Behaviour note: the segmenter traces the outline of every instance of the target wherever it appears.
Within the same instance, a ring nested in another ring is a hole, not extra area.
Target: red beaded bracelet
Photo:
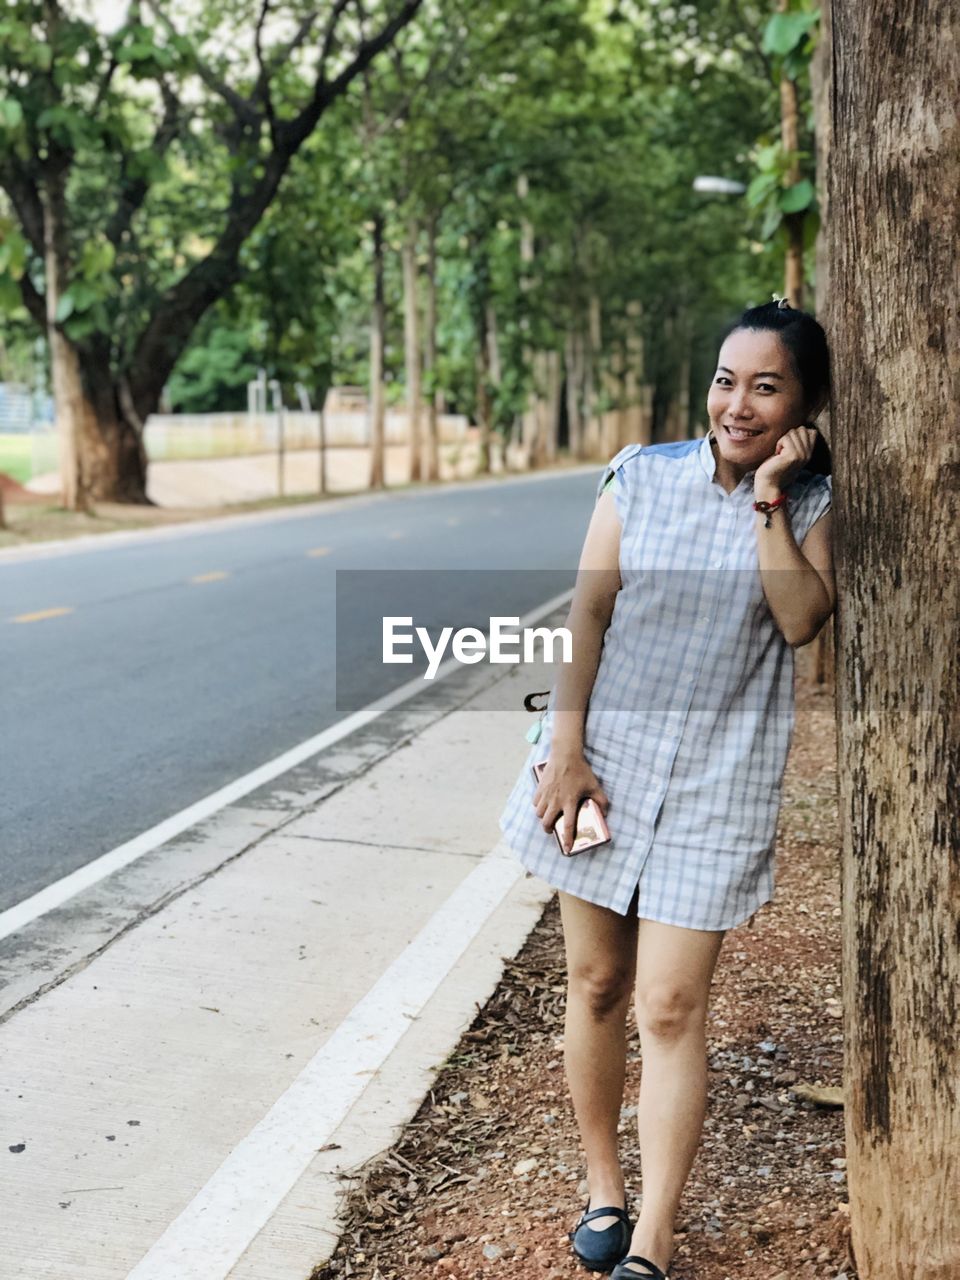
[[[786,503],[788,499],[786,494],[781,494],[778,498],[772,501],[768,502],[761,500],[756,501],[752,504],[754,510],[767,516],[763,526],[767,528],[771,527],[771,513],[777,508]]]

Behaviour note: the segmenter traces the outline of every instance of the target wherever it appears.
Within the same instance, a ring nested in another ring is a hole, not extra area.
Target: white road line
[[[64,877],[0,914],[0,941],[61,905],[77,895],[263,785],[273,780],[394,707],[416,696],[437,681],[462,667],[451,657],[439,666],[432,683],[418,676],[307,740]],[[551,598],[520,619],[521,628],[533,625],[572,598],[572,589]]]
[[[173,1276],[189,1276],[191,1280],[224,1280],[310,1164],[319,1147],[324,1146],[450,970],[524,872],[520,865],[497,846],[476,866],[341,1023],[259,1124],[246,1136],[131,1272],[126,1280],[169,1280]]]
[[[365,491],[332,495],[327,500],[308,503],[291,508],[280,508],[215,516],[138,530],[121,530],[0,548],[0,564],[78,554],[181,538],[200,533],[220,531],[235,527],[338,514],[355,506],[400,499],[419,501],[493,484],[500,485],[548,481],[553,478],[590,473],[599,476],[601,464],[582,464],[573,466],[500,476],[494,480],[445,481],[440,486],[429,483],[397,489],[373,492]]]

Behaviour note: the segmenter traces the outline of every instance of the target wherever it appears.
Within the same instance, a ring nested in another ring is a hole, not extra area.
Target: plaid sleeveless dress
[[[539,742],[532,747],[498,822],[507,843],[526,870],[570,894],[626,915],[637,890],[637,916],[689,928],[717,931],[737,926],[774,897],[773,860],[783,775],[794,728],[793,651],[775,623],[762,591],[753,508],[753,471],[728,495],[716,480],[710,432],[703,440],[624,448],[612,459],[598,486],[597,497],[610,484],[621,523],[620,587],[605,638],[585,720],[584,755],[606,791],[611,842],[598,850],[564,857],[551,833],[544,832],[531,802],[536,788],[530,766],[549,756],[555,697],[551,692]],[[803,470],[788,489],[788,516],[798,546],[831,504],[831,479]]]

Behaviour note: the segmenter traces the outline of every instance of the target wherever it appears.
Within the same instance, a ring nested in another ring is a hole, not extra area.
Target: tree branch
[[[197,73],[203,82],[227,103],[240,123],[251,129],[259,129],[263,119],[251,102],[236,91],[218,76],[199,56],[195,56],[195,65]],[[179,38],[179,33],[171,20],[162,10],[157,0],[145,0],[170,35]]]
[[[292,55],[306,40],[319,16],[319,10],[314,10],[305,16],[294,35],[283,48],[275,59],[275,66],[282,66],[286,64]]]
[[[126,174],[126,157],[124,157],[120,179],[120,190],[117,206],[105,229],[106,237],[116,247],[130,226],[134,216],[142,205],[151,185],[143,176],[129,181]],[[158,126],[151,144],[151,151],[163,156],[179,132],[182,122],[180,101],[164,77],[159,83],[164,102],[164,115]]]
[[[6,190],[30,244],[35,253],[42,258],[44,250],[44,218],[43,207],[38,188],[32,176],[11,151],[5,158],[0,168],[0,187]]]
[[[139,417],[144,418],[151,412],[168,377],[200,318],[235,282],[239,273],[239,255],[241,247],[271,202],[292,157],[278,150],[266,160],[264,171],[253,190],[234,189],[228,209],[226,225],[211,253],[162,294],[152,309],[150,320],[127,361],[130,394]]]
[[[423,0],[404,0],[393,15],[371,39],[362,39],[351,61],[332,82],[325,79],[322,58],[310,103],[291,121],[277,120],[274,150],[263,162],[263,171],[251,190],[235,180],[223,230],[212,252],[159,297],[147,325],[126,362],[130,393],[137,415],[143,419],[152,410],[166,380],[203,314],[237,280],[241,247],[270,204],[297,149],[309,135],[324,111],[414,17]],[[328,56],[333,44],[336,20],[351,0],[336,0],[324,37],[323,56]],[[259,123],[261,117],[246,100],[241,100]]]
[[[260,11],[254,31],[254,45],[259,74],[251,98],[253,102],[262,101],[269,126],[271,137],[276,143],[276,120],[270,86],[271,69],[264,59],[262,44],[263,27],[269,11],[270,0],[262,0]]]
[[[46,330],[47,324],[45,296],[38,291],[28,273],[25,270],[19,281],[22,300],[30,315],[42,331]]]
[[[312,131],[320,117],[329,104],[342,95],[352,82],[415,16],[423,0],[403,0],[393,17],[387,20],[378,32],[368,39],[362,39],[354,57],[332,81],[327,81],[325,73],[325,61],[332,43],[336,20],[347,6],[348,0],[338,0],[329,21],[316,82],[311,100],[295,119],[285,124],[279,132],[282,143],[292,154]]]

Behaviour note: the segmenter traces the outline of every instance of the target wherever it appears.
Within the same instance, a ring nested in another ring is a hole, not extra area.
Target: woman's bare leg
[[[566,952],[568,985],[565,1020],[564,1058],[566,1073],[586,1160],[591,1207],[625,1207],[624,1184],[618,1150],[617,1133],[624,1088],[626,1052],[625,1026],[634,980],[638,920],[633,906],[626,916],[559,891]],[[588,1225],[600,1231],[617,1220],[605,1216]]]
[[[666,1272],[671,1260],[676,1213],[700,1140],[707,1102],[706,1017],[711,982],[725,931],[694,930],[643,919],[639,921],[636,979],[636,1013],[642,1053],[642,1068],[637,1117],[642,1171],[642,1206],[629,1251],[649,1259]],[[649,1273],[632,1264],[638,1277]]]

